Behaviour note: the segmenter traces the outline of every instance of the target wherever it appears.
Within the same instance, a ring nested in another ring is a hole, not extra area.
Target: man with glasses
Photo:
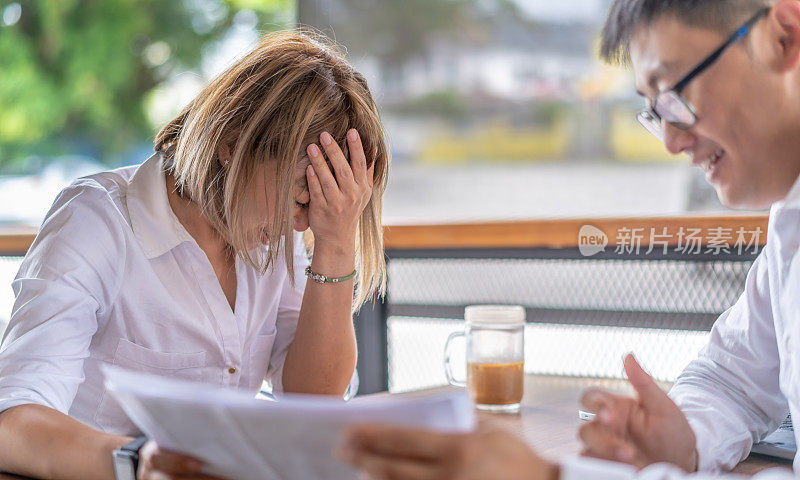
[[[744,293],[716,322],[706,347],[681,375],[668,397],[630,355],[624,360],[626,372],[636,394],[635,399],[598,390],[586,391],[581,402],[597,414],[596,419],[580,428],[587,458],[567,459],[556,465],[541,458],[519,439],[506,432],[481,428],[476,433],[451,435],[373,425],[351,429],[341,455],[377,479],[640,479],[718,478],[717,471],[730,469],[749,454],[752,444],[776,428],[789,411],[800,417],[800,220],[800,0],[613,0],[602,35],[601,53],[605,60],[630,65],[646,106],[636,118],[674,154],[685,153],[703,170],[724,204],[736,208],[760,209],[772,206],[767,245],[749,272]],[[787,470],[771,470],[755,476],[760,480],[795,479]]]

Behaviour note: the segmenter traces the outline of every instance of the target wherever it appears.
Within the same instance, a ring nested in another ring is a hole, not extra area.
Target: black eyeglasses
[[[697,65],[671,88],[658,94],[655,98],[652,105],[641,110],[637,115],[637,120],[652,134],[663,141],[663,123],[666,122],[682,130],[687,130],[696,124],[697,118],[695,111],[689,102],[681,95],[681,91],[697,76],[716,61],[728,47],[748,34],[755,23],[769,12],[770,8],[766,7],[757,12],[729,37],[723,44]]]

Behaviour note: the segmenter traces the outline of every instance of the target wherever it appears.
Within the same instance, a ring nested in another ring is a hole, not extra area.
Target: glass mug
[[[483,410],[505,412],[514,412],[519,410],[523,394],[524,378],[524,343],[525,309],[520,306],[481,305],[465,307],[465,332],[454,332],[448,338],[444,348],[445,352],[444,367],[448,382],[452,385],[466,387],[477,408]],[[466,340],[467,383],[455,379],[452,373],[450,347],[452,340],[463,335]]]

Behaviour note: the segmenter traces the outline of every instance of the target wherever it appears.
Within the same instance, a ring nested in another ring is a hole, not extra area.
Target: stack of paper
[[[366,422],[376,422],[446,431],[468,431],[474,427],[475,421],[472,404],[465,393],[458,391],[404,398],[384,396],[359,399],[348,402],[330,397],[298,395],[285,395],[277,402],[258,400],[247,394],[231,390],[218,389],[203,384],[171,379],[110,367],[104,369],[107,386],[133,422],[162,448],[196,457],[205,463],[204,473],[234,480],[271,480],[356,479],[356,471],[334,458],[335,450],[340,443],[343,429],[348,425]]]

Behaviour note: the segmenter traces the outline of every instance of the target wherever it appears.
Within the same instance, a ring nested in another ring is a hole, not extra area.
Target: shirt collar
[[[180,223],[170,207],[165,182],[165,175],[162,169],[163,165],[163,159],[161,153],[156,153],[138,167],[130,181],[127,194],[127,204],[133,232],[148,259],[152,259],[160,256],[184,242],[190,242],[195,241]]]
[[[800,209],[800,175],[795,181],[785,198],[775,203],[774,206],[782,208],[796,209]]]

